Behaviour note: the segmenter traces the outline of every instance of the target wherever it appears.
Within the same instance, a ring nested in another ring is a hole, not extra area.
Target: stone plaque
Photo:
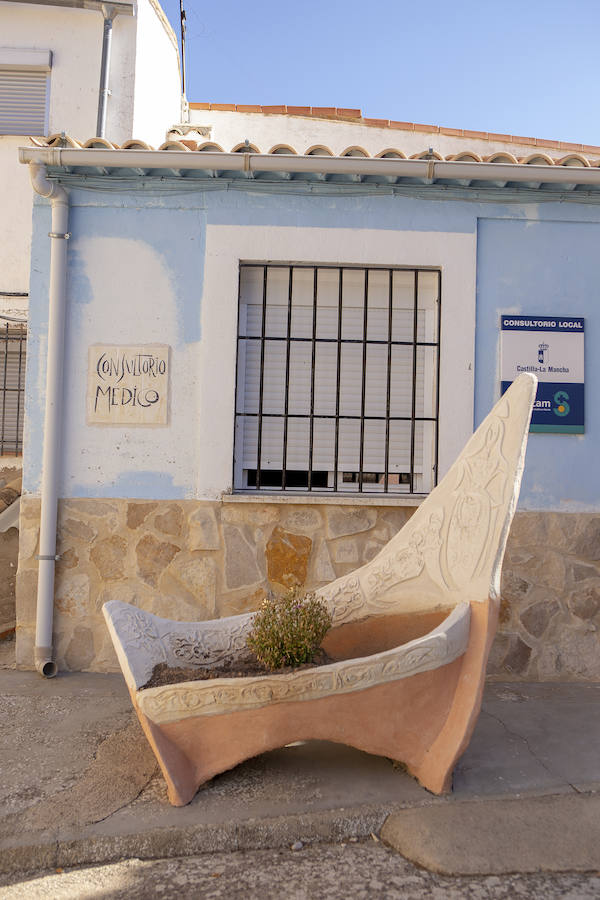
[[[87,390],[87,424],[116,425],[166,425],[168,414],[169,360],[169,345],[147,344],[143,345],[93,345],[89,347]]]

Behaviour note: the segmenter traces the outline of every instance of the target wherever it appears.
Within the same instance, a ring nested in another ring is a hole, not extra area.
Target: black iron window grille
[[[429,492],[436,484],[438,447],[441,274],[438,270],[296,264],[240,264],[234,468],[234,490],[417,494]]]
[[[25,374],[27,331],[26,325],[7,323],[0,325],[0,454],[23,454],[23,429]]]

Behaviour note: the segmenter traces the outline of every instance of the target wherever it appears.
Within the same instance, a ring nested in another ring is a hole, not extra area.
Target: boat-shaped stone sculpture
[[[188,681],[143,689],[158,662],[171,667],[218,667],[244,653],[253,613],[196,623],[169,621],[117,600],[105,604],[104,613],[135,710],[167,781],[169,800],[175,805],[188,804],[202,783],[252,756],[299,740],[327,739],[403,762],[420,783],[436,794],[449,790],[454,765],[467,746],[480,709],[487,659],[498,621],[502,559],[521,483],[530,418],[536,391],[536,377],[524,373],[512,385],[481,424],[449,471],[409,520],[370,563],[316,591],[333,614],[333,625],[322,645],[334,662],[285,674]]]

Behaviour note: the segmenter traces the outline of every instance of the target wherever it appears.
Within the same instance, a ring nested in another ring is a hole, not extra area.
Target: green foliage
[[[323,601],[317,598],[313,592],[305,594],[297,586],[280,595],[270,595],[264,600],[261,608],[254,616],[251,631],[247,638],[247,645],[261,663],[267,668],[273,670],[287,666],[298,666],[311,661],[332,623],[332,617]]]

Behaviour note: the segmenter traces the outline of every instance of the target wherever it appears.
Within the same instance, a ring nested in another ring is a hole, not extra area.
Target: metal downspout
[[[51,201],[52,216],[50,259],[49,314],[45,410],[43,448],[38,582],[36,616],[35,667],[44,677],[53,677],[57,672],[57,666],[53,658],[53,626],[58,488],[60,461],[62,412],[64,339],[66,310],[66,285],[69,206],[68,194],[63,187],[48,179],[44,165],[32,163],[29,168],[34,191]]]
[[[116,14],[113,8],[109,6],[103,6],[102,10],[104,18],[100,80],[96,137],[105,137],[108,98],[110,93],[108,86],[109,82],[112,36],[113,19]]]

